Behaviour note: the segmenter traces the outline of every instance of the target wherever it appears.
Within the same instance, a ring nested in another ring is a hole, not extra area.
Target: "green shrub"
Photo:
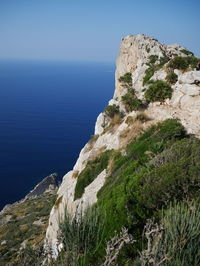
[[[148,58],[149,60],[149,64],[148,62],[149,67],[150,68],[146,69],[144,78],[143,79],[143,85],[151,83],[150,80],[153,75],[154,75],[155,71],[157,71],[162,68],[164,64],[166,64],[169,60],[169,59],[164,53],[163,57],[160,57],[159,59],[159,63],[155,64],[155,63],[158,59],[158,56],[156,55],[152,55]]]
[[[169,61],[171,62],[168,63],[168,67],[173,68],[171,69],[175,69],[186,70],[189,66],[188,61],[187,63],[186,57],[176,56],[178,57],[176,57]]]
[[[143,85],[150,83],[149,82],[149,81],[154,74],[155,72],[155,68],[151,66],[151,68],[150,66],[147,70],[146,68],[144,79],[143,77]]]
[[[115,103],[114,105],[108,105],[104,110],[105,113],[108,117],[113,118],[116,114],[120,114],[119,107],[119,105],[118,107]]]
[[[150,55],[148,59],[150,64],[155,64],[155,63],[158,59],[159,57],[156,55]]]
[[[186,55],[190,56],[194,56],[194,55],[191,51],[184,49],[180,50],[180,52],[184,53]]]
[[[158,101],[163,102],[165,99],[170,98],[171,98],[172,94],[172,90],[170,86],[170,85],[165,82],[161,80],[159,80],[152,82],[152,83],[149,87],[145,92],[145,98],[147,101],[148,102],[153,102]]]
[[[129,73],[124,74],[124,76],[122,76],[119,78],[119,82],[122,83],[122,86],[128,89],[128,88],[132,87],[132,73],[128,72]]]
[[[193,68],[195,67],[199,60],[200,59],[193,56],[181,57],[182,56],[177,56],[170,60],[169,64],[168,62],[168,67],[172,68],[173,69],[185,70],[190,67]]]
[[[74,200],[81,198],[84,192],[85,188],[86,187],[105,169],[107,168],[108,163],[111,153],[111,151],[106,151],[99,156],[99,157],[92,161],[89,161],[86,166],[80,174],[79,174],[75,189]]]
[[[160,68],[161,68],[170,60],[168,56],[165,54],[163,54],[162,58],[161,56],[159,60],[160,62],[158,66]]]
[[[133,89],[129,89],[127,93],[123,96],[122,97],[122,102],[124,103],[126,110],[127,111],[129,112],[134,110],[138,110],[142,108],[143,106],[142,101],[136,97],[135,90]]]
[[[178,78],[178,76],[173,72],[175,71],[172,71],[168,72],[168,73],[166,77],[167,82],[171,84],[175,84],[177,82]]]

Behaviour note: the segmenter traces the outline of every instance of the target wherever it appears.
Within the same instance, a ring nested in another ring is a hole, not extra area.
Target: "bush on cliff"
[[[141,109],[143,106],[143,104],[141,100],[137,98],[136,94],[134,89],[130,88],[132,89],[129,89],[127,93],[123,96],[122,97],[122,101],[124,104],[127,112],[131,112],[132,111]]]
[[[148,102],[153,102],[158,101],[163,102],[165,99],[170,98],[171,98],[172,94],[172,90],[169,84],[161,80],[156,80],[158,81],[153,81],[149,87],[145,92],[145,98],[147,101]]]

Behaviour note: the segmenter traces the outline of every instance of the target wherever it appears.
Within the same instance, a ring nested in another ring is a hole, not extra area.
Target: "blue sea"
[[[57,172],[61,178],[64,174],[72,168],[78,156],[80,150],[94,132],[94,127],[97,116],[104,108],[113,94],[114,90],[114,72],[115,68],[114,63],[62,62],[40,61],[6,61],[0,61],[0,209],[6,204],[14,202],[21,199],[40,181],[45,177],[53,172]]]

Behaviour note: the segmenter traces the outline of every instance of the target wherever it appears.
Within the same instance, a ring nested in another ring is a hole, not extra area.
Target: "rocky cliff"
[[[194,67],[197,59],[193,55],[193,54],[183,47],[178,45],[163,45],[153,38],[148,37],[142,34],[132,36],[128,36],[122,39],[118,59],[117,57],[115,80],[116,85],[113,99],[110,100],[108,105],[113,107],[107,109],[99,115],[96,122],[94,135],[81,151],[78,159],[72,170],[65,175],[57,193],[57,200],[50,214],[49,224],[46,233],[46,249],[50,249],[53,257],[57,257],[59,252],[62,248],[62,243],[59,242],[59,224],[62,220],[66,210],[72,217],[79,213],[83,212],[87,207],[97,202],[97,194],[105,183],[107,178],[110,174],[110,162],[105,167],[102,165],[89,182],[85,184],[82,193],[77,193],[77,183],[88,169],[88,165],[93,162],[106,151],[114,150],[119,151],[122,155],[126,153],[125,148],[127,144],[152,125],[164,120],[174,118],[180,119],[188,134],[200,137],[200,71],[196,71]],[[151,93],[154,89],[159,88],[160,84],[166,89],[161,96],[158,92]],[[132,97],[133,101],[127,101],[128,96]]]

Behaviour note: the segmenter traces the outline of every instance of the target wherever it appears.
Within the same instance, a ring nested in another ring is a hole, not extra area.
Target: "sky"
[[[155,38],[161,42],[167,44],[177,43],[192,51],[200,58],[200,47],[199,20],[200,0],[0,0],[0,59],[37,59],[79,61],[97,61],[114,62],[118,53],[121,39],[127,35],[131,35],[142,33]]]

